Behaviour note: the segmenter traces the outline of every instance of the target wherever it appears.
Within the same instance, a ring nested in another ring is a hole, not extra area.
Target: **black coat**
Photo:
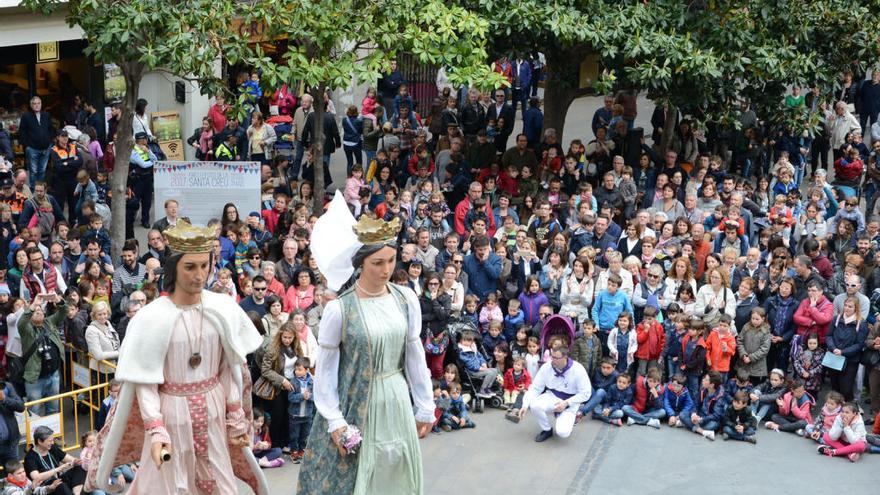
[[[425,292],[419,299],[422,315],[422,339],[427,338],[429,330],[434,336],[445,330],[449,320],[451,305],[451,299],[448,294],[441,292],[438,298],[431,300]]]
[[[5,444],[17,445],[20,438],[20,434],[18,424],[14,413],[22,413],[24,410],[24,402],[17,394],[11,384],[7,384],[3,390],[5,397],[0,403],[0,417],[5,423],[10,436],[4,440],[0,439]]]
[[[21,117],[19,128],[19,138],[23,147],[28,147],[40,150],[45,150],[52,146],[54,135],[54,131],[49,114],[45,112],[41,112],[39,123],[33,111],[29,111]]]

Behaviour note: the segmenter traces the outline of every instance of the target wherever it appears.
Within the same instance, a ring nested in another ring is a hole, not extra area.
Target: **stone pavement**
[[[759,430],[757,445],[718,439],[712,442],[684,430],[662,427],[660,431],[644,426],[614,427],[587,419],[578,425],[570,438],[564,440],[554,437],[540,445],[532,441],[539,428],[528,414],[519,425],[506,421],[501,411],[488,410],[483,414],[472,415],[477,426],[472,430],[428,435],[422,442],[426,495],[446,495],[496,493],[508,495],[658,493],[679,495],[738,492],[755,494],[776,493],[783,479],[789,493],[821,493],[833,488],[836,493],[871,493],[876,491],[880,457],[867,454],[855,465],[842,458],[829,459],[816,453],[815,443],[789,434]],[[299,465],[289,465],[266,471],[272,494],[294,494]]]

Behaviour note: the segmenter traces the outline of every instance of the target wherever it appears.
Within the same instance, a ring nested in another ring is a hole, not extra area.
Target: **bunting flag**
[[[212,167],[216,169],[246,174],[259,174],[261,170],[261,164],[258,162],[229,162],[207,161],[175,162],[161,161],[154,164],[154,173],[162,173],[175,172]]]

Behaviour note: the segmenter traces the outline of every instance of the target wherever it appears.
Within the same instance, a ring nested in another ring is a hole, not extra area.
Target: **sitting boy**
[[[729,439],[744,441],[754,444],[756,443],[756,435],[757,420],[752,414],[748,404],[749,400],[746,390],[740,390],[733,395],[731,405],[724,414],[723,427],[723,434],[722,436],[725,441]]]
[[[686,386],[687,378],[682,374],[675,374],[667,384],[663,396],[663,405],[668,421],[668,425],[672,427],[683,427],[682,417],[689,417],[694,407],[694,403]]]
[[[616,363],[614,359],[607,356],[600,359],[600,364],[593,372],[590,377],[593,390],[592,396],[580,409],[577,415],[577,422],[586,414],[593,411],[598,405],[602,403],[610,388],[615,385],[619,374],[615,367]]]
[[[458,430],[462,428],[474,428],[475,426],[468,413],[468,408],[461,395],[461,385],[454,382],[449,385],[449,406],[444,413],[441,419],[441,428],[445,431]]]
[[[601,404],[597,406],[593,411],[592,417],[603,422],[619,426],[626,424],[622,420],[625,414],[623,409],[632,403],[633,399],[633,392],[630,386],[630,377],[626,374],[622,374],[617,377],[616,386],[609,388],[607,394]]]
[[[656,367],[649,367],[645,376],[636,376],[633,405],[625,405],[622,410],[627,417],[627,424],[632,425],[636,424],[649,426],[660,429],[660,422],[666,415],[663,405],[663,389],[660,369]]]
[[[711,371],[703,376],[699,400],[690,416],[680,417],[685,427],[697,434],[701,435],[714,442],[715,432],[720,426],[727,406],[727,398],[721,383],[721,375],[716,371]]]

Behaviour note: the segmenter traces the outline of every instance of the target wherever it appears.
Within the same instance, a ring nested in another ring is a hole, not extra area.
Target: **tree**
[[[115,63],[120,67],[126,83],[126,91],[121,103],[121,116],[114,145],[115,162],[111,180],[112,196],[112,259],[118,259],[125,240],[125,215],[129,162],[133,147],[132,118],[142,78],[148,71],[162,71],[199,83],[202,94],[216,94],[225,90],[223,83],[215,74],[215,61],[224,58],[233,64],[242,58],[249,48],[231,28],[229,20],[235,17],[239,3],[234,0],[191,0],[184,2],[169,0],[117,0],[108,2],[99,0],[23,0],[23,5],[30,10],[47,15],[65,4],[68,10],[66,19],[69,25],[81,27],[88,42],[86,53],[95,60],[104,63]]]
[[[320,168],[324,146],[323,125],[325,115],[323,96],[326,89],[348,88],[353,82],[375,84],[380,75],[389,71],[391,60],[399,53],[411,53],[423,62],[447,66],[450,81],[454,84],[474,84],[491,87],[502,80],[485,62],[487,56],[484,40],[487,34],[487,22],[472,12],[441,0],[376,2],[368,0],[297,0],[290,2],[277,2],[273,0],[258,0],[240,9],[247,25],[265,25],[264,37],[270,40],[289,39],[288,49],[277,62],[264,55],[260,49],[247,62],[262,71],[263,78],[271,87],[300,80],[304,82],[315,101],[314,112],[313,154],[315,161],[315,211],[323,210],[324,186],[323,174]]]
[[[775,112],[788,85],[794,83],[831,89],[841,71],[848,68],[863,73],[868,61],[877,57],[877,45],[873,28],[880,19],[880,8],[874,2],[831,0],[772,6],[760,0],[658,0],[611,3],[597,0],[562,0],[555,3],[527,0],[513,4],[488,0],[472,0],[490,22],[491,41],[499,49],[537,49],[548,55],[545,127],[554,126],[561,134],[569,104],[582,92],[577,89],[577,70],[572,70],[585,53],[598,53],[607,77],[598,84],[597,91],[605,91],[612,85],[646,91],[652,98],[669,103],[673,112],[682,107],[704,122],[726,126],[735,125],[739,98],[748,97],[769,117],[795,124],[810,124],[804,114]]]

